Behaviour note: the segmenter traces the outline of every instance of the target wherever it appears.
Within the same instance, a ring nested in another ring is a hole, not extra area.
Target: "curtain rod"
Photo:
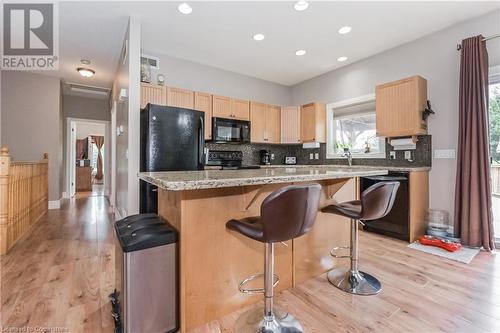
[[[500,33],[496,33],[498,34],[491,35],[483,38],[482,41],[485,42],[491,39],[493,39],[499,37],[500,37]],[[461,50],[461,44],[457,44],[457,51]]]

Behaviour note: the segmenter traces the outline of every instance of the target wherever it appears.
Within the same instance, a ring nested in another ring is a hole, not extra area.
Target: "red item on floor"
[[[436,238],[438,237],[427,235],[423,235],[425,236],[421,236],[418,240],[420,244],[425,245],[433,246],[442,248],[450,252],[454,252],[461,249],[461,244],[459,243],[444,239]]]

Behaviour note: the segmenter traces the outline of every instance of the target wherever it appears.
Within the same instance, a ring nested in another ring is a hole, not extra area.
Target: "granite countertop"
[[[358,165],[352,165],[350,168],[346,165],[336,165],[332,164],[328,165],[286,165],[280,164],[282,165],[261,165],[261,168],[275,168],[290,167],[290,166],[298,168],[311,167],[319,167],[323,168],[324,167],[343,168],[364,169],[382,169],[390,171],[403,171],[401,172],[408,171],[406,172],[413,171],[430,171],[432,167],[424,166],[419,166],[411,167],[405,166],[401,167],[395,166],[380,166]]]
[[[205,189],[227,187],[281,183],[309,181],[381,175],[386,175],[389,171],[385,168],[355,168],[324,166],[318,166],[298,167],[292,166],[290,167],[253,169],[239,170],[211,170],[189,171],[147,172],[142,172],[138,174],[139,178],[163,189],[173,191]]]

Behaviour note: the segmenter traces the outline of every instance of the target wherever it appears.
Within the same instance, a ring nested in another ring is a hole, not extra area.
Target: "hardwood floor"
[[[376,296],[353,296],[338,290],[329,284],[323,275],[305,282],[276,296],[276,305],[293,313],[302,323],[307,332],[500,332],[500,261],[498,254],[480,253],[468,266],[407,248],[406,243],[367,233],[360,233],[360,267],[381,279],[383,292]],[[35,226],[30,234],[16,245],[9,254],[1,258],[1,318],[2,331],[15,327],[20,328],[35,327],[68,332],[113,332],[114,325],[110,315],[110,306],[107,296],[114,288],[114,249],[111,225],[113,218],[106,199],[102,196],[84,195],[63,204],[62,210],[51,210],[46,218]],[[233,332],[232,327],[239,314],[249,308],[245,308],[194,330],[189,333],[216,332]]]

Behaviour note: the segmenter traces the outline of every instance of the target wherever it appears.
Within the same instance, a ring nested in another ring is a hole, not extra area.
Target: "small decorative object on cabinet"
[[[157,77],[157,84],[160,86],[164,86],[165,82],[165,78],[163,74],[158,74]]]
[[[310,103],[305,105],[301,106],[300,118],[301,128],[301,141],[305,143],[310,142],[326,143],[326,108],[325,104],[319,103]]]
[[[427,81],[419,75],[376,86],[376,124],[377,136],[395,137],[406,136],[413,136],[427,134],[427,117],[424,117],[424,113],[427,107]]]
[[[146,61],[142,61],[141,64],[141,82],[150,83],[151,83],[151,65]]]

